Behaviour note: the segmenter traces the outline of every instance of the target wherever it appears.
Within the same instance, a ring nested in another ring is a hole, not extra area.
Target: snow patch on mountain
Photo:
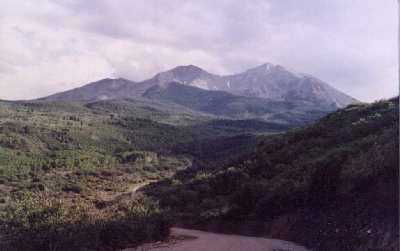
[[[202,79],[195,79],[189,84],[192,86],[207,90],[209,90],[210,89],[208,85],[208,82],[206,80]]]

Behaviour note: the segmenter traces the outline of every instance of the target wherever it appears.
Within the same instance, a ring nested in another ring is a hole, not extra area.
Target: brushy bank
[[[26,193],[14,203],[8,206],[0,215],[0,250],[15,251],[19,250],[48,251],[93,250],[114,250],[136,246],[145,242],[161,240],[168,236],[170,223],[158,208],[158,204],[145,198],[140,197],[130,201],[122,201],[110,208],[99,210],[89,203],[82,201],[67,202],[52,198],[45,194],[30,194]]]

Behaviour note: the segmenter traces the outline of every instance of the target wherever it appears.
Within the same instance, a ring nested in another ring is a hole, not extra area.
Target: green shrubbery
[[[0,213],[0,250],[35,250],[39,251],[80,250],[96,250],[100,248],[114,250],[138,245],[145,242],[164,239],[169,233],[169,222],[158,208],[157,204],[147,199],[140,198],[130,202],[122,202],[113,208],[102,211],[97,210],[91,205],[82,201],[76,201],[72,203],[50,198],[44,194],[26,194],[21,198]]]
[[[7,106],[0,104],[0,176],[9,177],[25,174],[33,170],[42,169],[48,171],[55,169],[84,169],[91,170],[107,167],[112,167],[118,164],[132,161],[127,152],[150,151],[169,154],[198,154],[197,144],[207,144],[211,138],[218,142],[219,148],[210,150],[202,154],[201,159],[211,152],[217,157],[219,152],[229,155],[233,151],[238,151],[254,143],[254,139],[247,137],[244,143],[234,138],[231,141],[228,137],[243,133],[249,130],[253,133],[283,130],[275,125],[253,120],[232,121],[228,120],[213,120],[203,117],[197,117],[145,108],[129,102],[114,103],[110,101],[83,105],[71,103],[11,103]],[[174,124],[163,122],[164,120],[174,120]],[[227,137],[222,139],[214,139],[221,136]],[[191,119],[189,124],[187,118]],[[159,120],[160,116],[164,119]]]

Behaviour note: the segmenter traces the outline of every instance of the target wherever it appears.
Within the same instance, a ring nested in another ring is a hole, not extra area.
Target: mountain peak
[[[275,65],[271,63],[266,63],[262,64],[258,66],[251,68],[246,71],[248,73],[268,73],[275,69],[279,67],[278,65]]]
[[[181,66],[178,66],[169,71],[171,71],[177,74],[184,73],[182,74],[189,73],[195,73],[199,74],[205,72],[203,69],[197,66],[193,65],[185,65]]]
[[[271,63],[267,62],[263,64],[256,67],[254,67],[260,70],[267,70],[267,71],[276,66],[277,65],[275,65]]]
[[[196,85],[200,85],[199,87],[204,89],[208,89],[207,85],[202,85],[202,84],[206,79],[210,79],[213,75],[198,67],[194,65],[185,65],[183,66],[178,66],[170,70],[157,74],[155,78],[158,84],[162,85],[171,82],[177,82],[183,84]]]
[[[121,82],[134,82],[130,80],[123,78],[120,77],[116,78],[107,78],[101,79],[97,81],[91,83],[104,83],[102,82],[106,83]]]

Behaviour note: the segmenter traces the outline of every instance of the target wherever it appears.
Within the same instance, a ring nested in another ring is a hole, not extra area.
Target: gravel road
[[[165,251],[244,251],[308,251],[307,249],[296,244],[280,240],[234,235],[219,234],[201,231],[178,228],[171,228],[171,241],[164,243],[149,244],[133,249],[127,249],[124,251],[148,251],[152,250]]]

